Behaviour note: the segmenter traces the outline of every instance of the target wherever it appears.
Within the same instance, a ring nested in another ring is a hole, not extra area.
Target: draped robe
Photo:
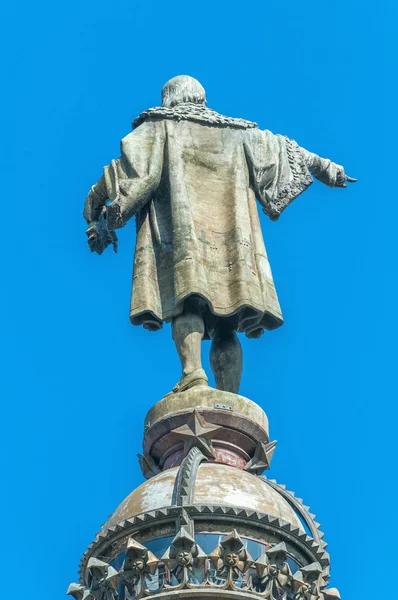
[[[312,181],[311,172],[329,186],[335,185],[336,165],[299,147],[293,140],[258,129],[254,124],[231,119],[223,124],[187,119],[145,118],[121,143],[121,157],[104,168],[104,177],[93,187],[86,204],[85,216],[90,222],[108,197],[111,201],[107,218],[109,229],[118,229],[135,215],[137,229],[130,316],[131,323],[155,330],[181,313],[187,300],[194,302],[204,317],[206,329],[205,337],[210,337],[218,318],[228,319],[236,330],[245,332],[248,337],[257,337],[265,329],[273,329],[284,323],[261,231],[256,198],[269,218],[275,221],[291,201],[308,188]]]

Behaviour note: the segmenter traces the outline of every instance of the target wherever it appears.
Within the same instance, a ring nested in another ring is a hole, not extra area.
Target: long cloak
[[[318,169],[324,172],[330,162],[309,153],[288,138],[258,129],[255,125],[235,124],[232,119],[222,124],[190,119],[156,118],[150,115],[121,141],[121,157],[103,170],[107,197],[113,201],[108,208],[108,222],[111,229],[122,227],[132,216],[136,216],[137,235],[135,252],[130,317],[132,323],[156,330],[182,312],[186,301],[192,299],[202,312],[206,326],[206,337],[210,336],[218,318],[229,319],[236,330],[245,332],[248,337],[257,337],[265,329],[273,329],[284,323],[260,226],[256,197],[265,212],[272,220],[276,220],[289,203],[311,185],[310,163],[318,159]]]

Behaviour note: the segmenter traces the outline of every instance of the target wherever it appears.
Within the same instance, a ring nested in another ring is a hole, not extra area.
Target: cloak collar
[[[258,128],[257,123],[238,118],[227,117],[216,112],[204,106],[193,103],[182,103],[171,108],[165,107],[157,107],[151,108],[143,112],[133,121],[132,126],[135,129],[144,122],[150,120],[154,120],[169,119],[177,121],[181,121],[185,120],[199,123],[210,126],[221,127],[227,127],[237,129],[243,129]]]

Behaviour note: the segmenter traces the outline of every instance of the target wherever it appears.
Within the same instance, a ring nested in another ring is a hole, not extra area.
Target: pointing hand
[[[358,179],[350,177],[349,176],[345,174],[344,169],[345,168],[341,167],[337,174],[335,187],[345,188],[347,187],[346,182],[353,183],[355,183]]]

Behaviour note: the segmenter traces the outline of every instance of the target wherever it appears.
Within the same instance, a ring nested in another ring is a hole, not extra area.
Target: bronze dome
[[[193,505],[206,505],[233,506],[261,512],[284,520],[299,528],[303,529],[295,511],[278,491],[269,486],[261,478],[227,465],[209,462],[199,465],[193,493]],[[128,495],[115,511],[103,527],[102,531],[141,513],[147,513],[154,510],[174,506],[173,497],[179,467],[175,467],[162,472],[145,482]]]

